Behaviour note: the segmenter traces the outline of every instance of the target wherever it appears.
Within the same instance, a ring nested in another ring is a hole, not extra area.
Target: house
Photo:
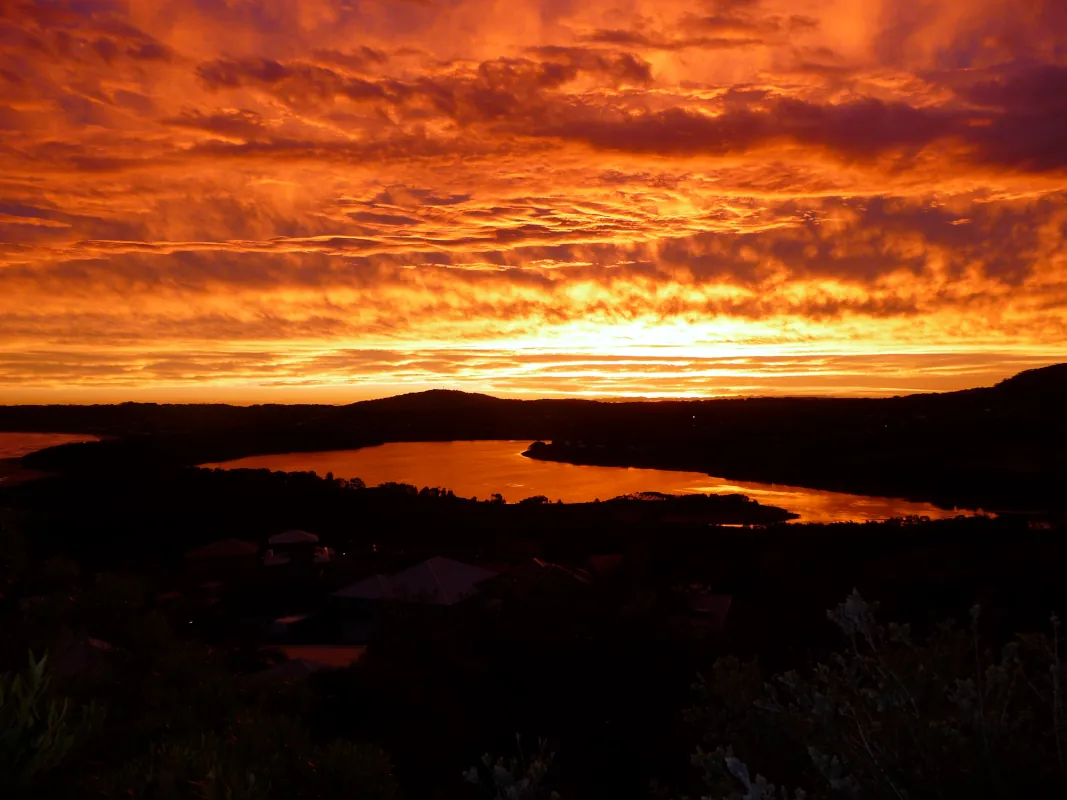
[[[501,575],[494,583],[509,590],[514,594],[520,596],[536,593],[546,593],[557,594],[562,591],[568,591],[592,584],[592,578],[585,570],[573,568],[536,558],[532,558],[510,571]]]
[[[105,641],[82,634],[76,635],[68,631],[64,631],[54,646],[50,661],[52,668],[58,676],[65,678],[82,675],[101,674],[106,668],[109,655],[115,652],[115,647]]]
[[[305,660],[331,668],[345,668],[358,662],[367,650],[366,646],[358,646],[327,644],[299,644],[278,646],[272,649],[283,654],[291,660]]]
[[[290,632],[301,623],[308,619],[312,615],[306,614],[293,614],[273,620],[270,626],[271,633],[281,634],[285,634]]]
[[[319,544],[319,536],[302,530],[292,529],[269,537],[267,549],[262,562],[267,566],[273,566],[291,563],[295,561],[300,562],[325,563],[331,560],[333,553],[332,549]]]
[[[257,555],[259,548],[255,543],[231,538],[211,543],[185,552],[185,559],[209,559],[252,558]]]
[[[335,596],[353,599],[368,600],[394,600],[394,590],[389,576],[376,573],[336,592]]]
[[[319,543],[319,536],[302,530],[292,529],[279,534],[274,535],[269,538],[268,543],[271,547],[276,547],[280,545],[314,544]]]
[[[323,670],[347,668],[360,660],[367,648],[361,647],[330,645],[301,645],[270,648],[267,651],[281,654],[285,659],[249,677],[251,681],[257,683],[301,679]]]
[[[305,678],[312,674],[328,667],[322,663],[306,659],[297,658],[282,661],[252,675],[249,680],[255,683],[281,682],[288,680]]]
[[[732,595],[713,593],[703,586],[695,585],[681,589],[681,603],[677,613],[670,616],[670,623],[677,633],[696,638],[703,638],[709,635],[722,633],[726,629],[728,616],[733,602]]]
[[[375,574],[334,593],[337,597],[358,600],[385,601],[404,601],[441,606],[453,606],[478,592],[480,584],[496,575],[493,571],[443,557],[437,556],[390,575]]]
[[[596,554],[589,556],[588,561],[592,570],[600,574],[612,574],[621,570],[624,562],[624,556],[620,553],[614,553],[612,554]]]
[[[706,633],[716,633],[724,630],[733,599],[731,595],[708,593],[695,593],[689,595],[689,605],[691,612],[691,625],[695,630]]]
[[[493,607],[515,602],[529,610],[553,607],[559,610],[570,609],[575,610],[582,606],[593,597],[591,590],[594,582],[590,574],[582,569],[575,568],[533,557],[486,584],[484,591],[489,599],[488,605]]]
[[[275,553],[274,548],[268,548],[263,557],[263,564],[266,566],[278,566],[290,563],[292,560],[291,556],[283,553]]]

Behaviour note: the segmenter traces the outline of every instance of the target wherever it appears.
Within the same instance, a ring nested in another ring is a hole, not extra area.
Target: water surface
[[[78,442],[97,441],[98,437],[86,434],[42,433],[0,432],[0,460],[18,458],[43,449],[64,444]]]
[[[0,484],[8,486],[39,477],[45,473],[23,468],[18,459],[31,453],[50,447],[73,442],[96,441],[98,437],[82,434],[44,433],[0,432]]]
[[[313,471],[322,476],[332,472],[336,478],[359,478],[372,486],[386,481],[452,489],[457,495],[485,499],[496,492],[512,503],[537,494],[568,503],[604,500],[623,494],[646,491],[680,494],[687,493],[744,494],[761,503],[781,507],[800,515],[800,521],[820,522],[874,520],[913,515],[940,518],[955,516],[959,512],[942,510],[931,504],[762,483],[726,480],[694,472],[577,465],[528,459],[520,455],[530,443],[526,441],[399,442],[354,450],[255,456],[203,467],[266,469],[278,471]]]

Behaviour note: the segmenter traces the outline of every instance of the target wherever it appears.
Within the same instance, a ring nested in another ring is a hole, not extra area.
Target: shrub
[[[764,686],[755,665],[721,659],[710,677],[697,685],[704,702],[689,715],[704,731],[704,745],[693,758],[714,796],[749,799],[793,796],[762,776],[802,788],[796,796],[877,798],[1010,797],[1064,793],[1064,667],[1059,658],[1060,623],[1053,616],[1051,637],[1019,637],[995,654],[981,639],[979,607],[972,608],[970,626],[939,625],[923,644],[913,641],[908,626],[878,624],[874,608],[855,593],[828,614],[845,635],[846,645],[828,659],[776,676]],[[753,778],[748,764],[761,770]]]
[[[483,755],[480,764],[471,767],[462,774],[467,783],[478,785],[487,796],[500,800],[536,800],[542,798],[558,800],[560,795],[546,786],[546,781],[554,756],[547,748],[545,740],[539,740],[538,750],[528,761],[523,752],[521,736],[516,733],[516,740],[519,756],[505,759],[501,757],[495,758],[488,754]]]
[[[46,669],[47,656],[36,659],[31,651],[27,669],[21,673],[11,672],[0,675],[0,786],[14,794],[27,790],[61,766],[75,747],[86,740],[103,716],[102,710],[94,704],[75,707],[67,700],[52,696]]]

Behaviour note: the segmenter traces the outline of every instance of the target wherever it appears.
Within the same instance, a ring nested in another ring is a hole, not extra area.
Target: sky
[[[1067,360],[1067,9],[1061,0],[279,0],[0,0],[0,402],[224,401],[337,403],[432,388],[453,388],[507,396],[665,397],[770,394],[889,395],[987,385],[1027,368]]]

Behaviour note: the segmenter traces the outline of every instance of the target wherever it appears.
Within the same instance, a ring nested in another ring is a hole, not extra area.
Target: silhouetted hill
[[[1067,363],[1035,369],[1026,370],[1010,378],[1004,380],[992,387],[992,391],[1002,394],[1011,393],[1024,397],[1044,400],[1053,399],[1061,399],[1067,397]]]
[[[408,393],[391,397],[356,402],[343,407],[348,409],[359,408],[386,407],[395,408],[437,410],[444,408],[451,408],[477,406],[497,406],[510,401],[479,393],[470,393],[457,390],[434,389],[420,392]]]

